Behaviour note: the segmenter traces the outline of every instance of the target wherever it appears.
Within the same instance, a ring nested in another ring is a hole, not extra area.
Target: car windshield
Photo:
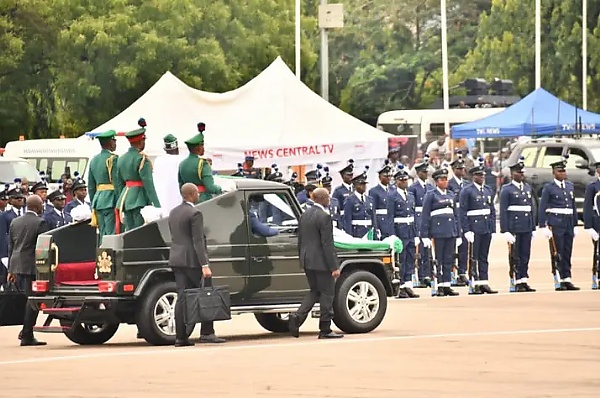
[[[279,195],[275,194],[265,194],[264,197],[265,200],[280,210],[288,216],[291,217],[295,220],[295,216],[289,205],[283,201]]]
[[[595,147],[597,148],[591,147],[593,148],[590,148],[592,154],[595,162],[599,162],[600,160],[600,147]]]
[[[0,183],[4,184],[7,183],[13,183],[16,178],[24,179],[25,178],[29,181],[36,181],[40,178],[37,170],[31,164],[24,160],[10,160],[8,161],[0,161]]]

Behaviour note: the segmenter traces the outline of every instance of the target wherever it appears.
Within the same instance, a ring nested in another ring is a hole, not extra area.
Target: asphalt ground
[[[385,321],[373,332],[363,335],[348,335],[337,341],[317,340],[318,321],[310,318],[303,326],[300,338],[273,334],[263,330],[251,315],[236,316],[230,321],[216,323],[217,334],[228,339],[227,344],[178,348],[149,346],[135,337],[136,327],[123,325],[112,340],[103,346],[89,347],[77,346],[59,334],[37,334],[49,345],[41,347],[18,347],[18,327],[0,327],[0,397],[160,397],[183,396],[224,397],[488,397],[597,397],[600,390],[600,291],[591,291],[592,244],[588,235],[581,230],[575,241],[573,260],[573,282],[583,290],[575,292],[554,292],[547,241],[539,236],[533,243],[529,285],[539,290],[534,293],[508,293],[507,247],[500,236],[495,235],[490,254],[491,286],[501,291],[498,295],[468,296],[465,288],[458,288],[459,297],[430,297],[428,289],[416,289],[422,298],[407,300],[390,299]]]

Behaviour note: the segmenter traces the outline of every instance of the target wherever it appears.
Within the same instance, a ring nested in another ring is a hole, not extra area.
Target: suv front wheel
[[[334,322],[344,333],[367,333],[378,327],[383,320],[387,309],[387,298],[384,286],[380,280],[373,274],[366,271],[358,270],[342,275],[337,283],[337,290],[334,302]]]

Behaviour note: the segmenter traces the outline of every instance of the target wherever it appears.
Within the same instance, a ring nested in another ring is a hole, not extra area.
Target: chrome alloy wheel
[[[161,296],[157,301],[154,307],[154,321],[157,328],[160,332],[171,337],[175,335],[175,306],[177,299],[177,293],[173,292],[168,292]]]
[[[348,290],[346,302],[346,309],[353,320],[359,323],[366,323],[371,321],[378,313],[380,303],[377,289],[371,283],[364,281],[360,281],[356,283]]]

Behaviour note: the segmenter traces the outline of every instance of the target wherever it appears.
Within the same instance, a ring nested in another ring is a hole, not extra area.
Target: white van
[[[30,187],[32,186],[41,179],[37,169],[24,159],[5,156],[1,156],[0,159],[0,189],[4,189],[5,184],[12,184],[16,178],[23,179],[27,179]]]
[[[73,177],[76,171],[87,181],[90,160],[101,151],[98,141],[94,139],[96,133],[86,133],[86,135],[76,138],[38,139],[34,140],[12,141],[8,143],[5,148],[4,157],[19,157],[27,160],[33,167],[49,176],[49,182],[53,185],[57,183],[65,172]],[[123,133],[117,133],[117,148],[115,152],[120,155],[126,152],[130,146]],[[152,160],[163,151],[159,148],[149,148],[145,151]]]

